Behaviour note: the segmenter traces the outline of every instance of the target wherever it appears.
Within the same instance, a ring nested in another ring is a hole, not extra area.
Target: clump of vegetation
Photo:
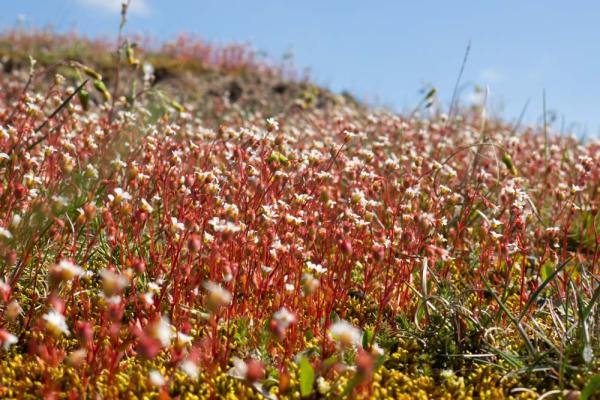
[[[116,54],[109,43],[58,35],[11,32],[0,38],[0,291],[0,395],[4,398],[172,398],[485,398],[590,397],[598,384],[598,257],[599,145],[487,118],[477,106],[448,115],[439,112],[408,116],[371,110],[347,96],[334,95],[284,71],[261,64],[244,47],[215,48],[187,37],[153,52],[134,44],[134,38],[119,39]],[[425,108],[434,102],[434,91],[422,102]]]

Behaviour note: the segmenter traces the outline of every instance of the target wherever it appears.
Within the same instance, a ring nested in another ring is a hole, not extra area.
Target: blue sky
[[[312,79],[336,91],[346,89],[365,100],[401,111],[413,107],[420,100],[419,90],[428,83],[438,88],[442,100],[448,104],[468,41],[473,43],[462,81],[490,86],[489,111],[514,120],[530,98],[526,121],[533,123],[540,120],[542,113],[542,90],[546,91],[548,109],[556,112],[558,118],[554,126],[558,131],[563,117],[566,126],[579,135],[597,136],[600,128],[600,1],[512,0],[499,1],[457,0],[450,1],[306,0],[301,1],[267,0],[133,0],[127,31],[135,33],[145,33],[159,40],[172,39],[182,32],[194,33],[217,43],[246,42],[278,59],[291,51],[296,67],[310,68]],[[14,26],[21,17],[25,26],[44,26],[50,24],[58,31],[75,30],[91,36],[115,34],[120,0],[4,0],[0,17],[0,27]],[[462,98],[470,98],[468,89]]]

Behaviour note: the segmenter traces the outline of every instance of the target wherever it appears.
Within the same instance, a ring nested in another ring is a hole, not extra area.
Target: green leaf
[[[532,304],[533,304],[541,293],[545,288],[567,265],[571,259],[570,257],[563,262],[554,269],[551,270],[547,278],[543,280],[542,284],[533,292],[524,308],[521,313],[518,319],[519,322],[524,318]]]
[[[134,44],[128,44],[126,50],[127,60],[129,65],[138,65],[140,61],[135,56],[134,48],[136,47],[134,42]]]
[[[332,323],[338,322],[340,319],[339,315],[334,311],[333,310],[330,314],[329,318]]]
[[[109,101],[113,98],[112,97],[106,86],[102,80],[95,80],[94,82],[94,86],[102,95],[105,101]]]
[[[362,338],[362,346],[364,349],[368,349],[370,346],[372,339],[374,335],[373,331],[369,330],[365,330],[365,331]]]
[[[102,75],[93,69],[87,66],[83,66],[83,70],[84,74],[95,80],[102,80]]]
[[[384,354],[383,356],[379,356],[375,362],[374,369],[375,370],[379,369],[384,363],[386,359]]]
[[[306,397],[310,395],[312,391],[313,386],[315,377],[314,376],[314,370],[307,357],[302,357],[300,360],[300,385],[301,393],[302,397]]]
[[[304,336],[307,341],[309,341],[313,339],[314,337],[314,335],[312,331],[310,330],[308,330],[306,331]]]
[[[511,155],[506,152],[505,151],[502,155],[502,161],[506,167],[514,176],[518,176],[518,172],[514,164]]]
[[[551,265],[548,263],[546,263],[542,268],[540,272],[540,273],[542,280],[542,281],[546,281],[553,271],[552,265]]]
[[[87,111],[89,108],[89,100],[90,96],[88,91],[84,89],[82,89],[79,93],[78,95],[82,108]]]
[[[583,317],[586,321],[591,312],[594,306],[597,302],[600,297],[600,286],[595,289],[595,290],[585,310],[584,309]]]
[[[330,367],[335,364],[338,360],[337,355],[336,357],[335,355],[328,358],[323,361],[323,365],[327,367]]]
[[[172,100],[169,105],[174,109],[179,112],[185,112],[185,107],[178,102],[174,100]]]
[[[425,107],[428,108],[432,106],[434,102],[436,94],[437,94],[437,89],[434,87],[429,90],[424,99],[425,103]]]
[[[400,328],[400,329],[408,331],[411,327],[410,323],[407,318],[406,318],[402,315],[398,315],[396,318],[396,322]]]
[[[432,87],[428,92],[425,97],[425,99],[429,101],[430,100],[436,95],[437,91],[435,87]]]
[[[600,392],[600,374],[596,374],[589,379],[581,393],[581,395],[580,400],[586,400],[590,398],[590,396],[596,393]]]

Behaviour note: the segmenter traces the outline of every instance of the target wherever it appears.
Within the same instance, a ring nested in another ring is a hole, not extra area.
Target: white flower
[[[129,284],[129,278],[122,274],[117,274],[111,271],[103,268],[100,272],[100,275],[103,281],[103,289],[107,294],[111,294],[115,292],[120,291],[126,288]]]
[[[280,239],[275,239],[277,240],[274,240],[270,247],[270,248],[269,252],[272,257],[277,257],[278,252],[285,252],[287,251],[287,247],[281,243]]]
[[[141,209],[145,212],[149,214],[150,214],[153,212],[153,208],[145,199],[141,199]]]
[[[86,166],[86,170],[85,172],[86,176],[94,178],[98,178],[99,177],[99,173],[97,169],[91,164],[89,164]]]
[[[57,265],[53,267],[53,273],[57,274],[62,280],[71,280],[75,278],[83,275],[84,271],[81,267],[75,264],[68,260],[61,260]]]
[[[344,349],[349,348],[356,347],[360,345],[362,337],[361,331],[353,325],[345,320],[340,320],[331,325],[329,331],[332,339],[338,344],[340,348]]]
[[[267,121],[266,119],[268,129],[272,131],[276,131],[279,129],[279,125],[278,121],[271,117],[272,118],[267,118]]]
[[[450,369],[445,369],[440,372],[440,377],[441,377],[447,380],[453,378],[455,375],[454,371]]]
[[[147,305],[153,305],[154,303],[154,293],[152,292],[147,292],[142,295],[142,298]]]
[[[151,292],[155,293],[159,293],[161,290],[161,286],[162,282],[149,282],[148,284],[148,288]]]
[[[209,307],[213,308],[217,308],[228,305],[231,301],[232,297],[230,293],[220,285],[210,281],[206,281],[204,284],[204,288],[208,291],[208,296],[207,300]]]
[[[444,185],[439,185],[439,187],[441,194],[447,194],[452,193],[452,190],[448,187]]]
[[[14,335],[9,332],[4,330],[0,330],[0,343],[2,344],[2,348],[6,351],[8,351],[12,345],[17,344],[18,340],[17,336]]]
[[[509,254],[512,254],[520,250],[520,249],[516,243],[510,243],[506,246]]]
[[[305,272],[302,276],[302,280],[304,287],[304,289],[307,294],[311,294],[319,287],[320,283],[320,281],[311,274]]]
[[[450,178],[455,177],[457,176],[457,172],[451,167],[447,165],[444,165],[442,169],[443,169],[443,173],[445,177]]]
[[[492,237],[492,238],[494,241],[497,240],[503,236],[503,235],[494,231],[491,231],[490,234]]]
[[[307,261],[306,264],[309,269],[316,272],[320,274],[326,272],[328,268],[324,268],[321,264],[317,264],[310,262],[312,261]]]
[[[105,299],[106,303],[110,305],[119,305],[122,301],[121,297],[117,295],[113,295],[115,296],[105,297]]]
[[[120,155],[116,155],[118,156],[113,160],[111,161],[111,165],[117,169],[118,170],[119,170],[127,166],[127,164],[121,160]]]
[[[64,196],[55,195],[51,197],[51,199],[55,204],[58,207],[63,208],[68,206],[69,204],[68,199]]]
[[[233,280],[233,275],[229,272],[227,273],[223,273],[223,281],[227,283]]]
[[[6,239],[10,239],[13,237],[11,233],[8,229],[1,227],[0,228],[0,237],[2,237]]]
[[[179,366],[180,370],[193,379],[197,378],[199,374],[199,370],[197,364],[192,361],[188,359],[180,363]]]
[[[185,334],[181,332],[177,332],[176,337],[176,341],[177,347],[181,348],[185,347],[192,342],[193,338],[192,336]]]
[[[177,231],[181,231],[185,230],[185,225],[182,223],[178,221],[176,217],[171,217],[171,223],[170,228],[173,233],[176,233]]]
[[[45,146],[47,145],[43,146],[43,149],[42,149],[45,156],[48,157],[53,154],[57,151],[55,147],[51,146]]]
[[[324,180],[330,179],[332,178],[332,174],[328,172],[318,172],[314,175],[318,178]]]
[[[248,371],[248,367],[246,363],[241,359],[237,357],[233,357],[233,367],[229,369],[228,374],[230,376],[240,379],[245,379]]]
[[[226,214],[230,217],[234,219],[238,217],[239,215],[239,211],[238,207],[234,204],[231,204],[227,203],[223,205],[223,208]]]
[[[572,185],[571,189],[571,193],[576,194],[574,193],[580,192],[584,190],[584,187],[576,185]]]
[[[417,197],[420,193],[420,189],[417,185],[417,187],[410,187],[406,189],[405,193],[407,197],[411,199]]]
[[[15,228],[19,226],[22,220],[22,218],[19,214],[15,214],[12,216],[11,223],[11,227]]]
[[[331,387],[330,383],[327,381],[321,376],[317,378],[317,388],[318,390],[321,395],[325,395],[330,391]]]
[[[114,200],[116,203],[120,203],[124,201],[128,201],[132,199],[132,197],[129,193],[118,187],[114,189]]]
[[[207,232],[204,232],[204,236],[203,240],[205,244],[208,244],[213,242],[214,240],[214,236]]]
[[[280,327],[285,330],[286,329],[293,323],[297,320],[294,314],[290,312],[287,308],[283,307],[278,310],[278,311],[274,313],[273,317],[277,322]]]
[[[299,226],[303,223],[303,220],[290,214],[287,214],[285,217],[287,222],[292,225]]]
[[[496,228],[504,223],[501,222],[501,221],[494,218],[491,220],[491,224],[492,228]]]
[[[379,357],[383,356],[385,352],[377,343],[374,343],[371,349],[371,353],[376,356]]]
[[[5,278],[0,278],[0,294],[4,294],[8,293],[12,290],[10,285],[8,284],[8,280]]]
[[[529,197],[525,191],[520,190],[516,190],[515,193],[515,199],[512,204],[516,209],[522,210],[529,199]]]
[[[261,270],[266,274],[267,274],[273,271],[273,267],[270,267],[266,265],[261,265]]]
[[[52,309],[41,317],[46,321],[46,326],[49,331],[55,336],[60,336],[61,333],[69,337],[70,332],[66,323],[65,317],[59,312],[53,309]]]
[[[166,347],[170,345],[173,335],[172,327],[167,317],[162,316],[159,320],[152,325],[150,332],[155,339],[159,340],[162,346]]]
[[[8,305],[5,311],[5,315],[9,320],[13,320],[23,313],[23,310],[17,300],[12,300]],[[0,280],[0,285],[2,282],[2,280]]]
[[[351,196],[351,200],[352,204],[358,205],[365,206],[367,202],[365,196],[364,192],[361,191],[357,189],[355,189],[352,194]]]
[[[152,385],[157,386],[162,386],[166,384],[166,381],[162,374],[157,370],[151,370],[149,373],[149,380]]]
[[[237,225],[229,221],[226,221],[217,217],[215,217],[208,221],[208,222],[213,228],[216,232],[234,233],[238,232],[243,228],[239,225]]]
[[[294,197],[294,203],[301,205],[305,205],[308,201],[312,199],[312,196],[311,196],[307,194],[296,194],[295,192]]]
[[[143,80],[144,82],[148,82],[154,79],[154,68],[151,63],[145,62],[147,63],[144,63],[142,68],[143,72]]]

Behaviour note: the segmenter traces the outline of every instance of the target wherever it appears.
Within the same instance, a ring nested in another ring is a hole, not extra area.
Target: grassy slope
[[[59,127],[30,150],[14,137],[0,142],[2,153],[16,148],[9,164],[2,164],[1,220],[7,225],[16,211],[30,222],[2,243],[2,274],[12,278],[12,292],[1,306],[5,313],[1,326],[19,337],[19,343],[1,356],[0,389],[8,396],[23,393],[49,394],[64,392],[125,396],[144,391],[151,397],[180,394],[258,396],[259,390],[226,374],[233,356],[261,358],[270,377],[262,381],[262,388],[280,396],[299,397],[300,376],[292,356],[304,350],[315,370],[331,387],[328,392],[315,383],[311,396],[341,397],[351,381],[360,380],[353,393],[360,396],[475,398],[534,397],[550,390],[575,397],[598,367],[594,355],[597,351],[597,254],[595,216],[598,198],[598,146],[552,135],[547,143],[539,129],[516,129],[502,121],[484,120],[479,109],[463,110],[457,119],[434,114],[428,121],[371,111],[348,96],[339,96],[256,61],[250,52],[238,48],[221,51],[188,39],[175,46],[135,53],[138,59],[153,64],[156,80],[144,87],[141,68],[122,62],[120,88],[113,120],[109,120],[111,105],[89,84],[89,110],[77,98],[47,126]],[[0,126],[16,126],[20,137],[34,142],[46,131],[32,132],[86,74],[64,61],[76,61],[97,70],[114,96],[115,62],[106,45],[73,37],[9,34],[0,40],[2,103]],[[149,280],[174,280],[158,310],[141,310],[130,290],[120,294],[128,305],[118,322],[121,331],[110,333],[99,323],[94,332],[105,341],[82,346],[79,338],[48,338],[40,315],[58,300],[65,302],[67,323],[73,330],[76,321],[111,318],[102,298],[101,280],[96,277],[54,287],[47,284],[48,267],[66,256],[95,274],[108,266],[123,274],[139,257],[146,262],[146,271],[131,278],[131,288],[145,291]],[[143,359],[134,326],[147,324],[155,311],[168,314],[173,325],[191,334],[202,371],[200,379],[190,379],[177,369],[179,353],[169,348],[150,360]],[[205,244],[198,258],[178,259],[180,248],[164,227],[172,215],[185,222],[187,232],[204,232],[210,217],[217,215],[245,225],[257,238],[221,236],[211,230],[219,244]],[[382,363],[374,372],[349,351],[339,360],[325,327],[340,317],[375,335],[386,356],[365,362]],[[206,278],[222,282],[235,295],[224,326],[197,316],[207,310],[204,298],[186,294]],[[181,158],[180,176],[192,178],[212,170],[221,185],[221,199],[212,199],[202,182],[185,181],[195,201],[176,190],[181,181],[166,169],[174,153]],[[280,344],[262,328],[282,303],[295,310],[299,321]],[[315,294],[302,294],[300,277],[307,257],[328,267]],[[290,204],[289,214],[305,220],[300,226],[283,217],[273,226],[263,221],[260,206],[277,207],[277,199]],[[132,193],[134,210],[112,209],[105,196],[119,186]],[[28,77],[27,54],[39,60],[29,93],[43,96],[29,99],[41,112],[18,101]],[[165,201],[140,226],[136,200],[157,194]],[[78,215],[77,207],[96,202],[98,214],[85,220],[78,234],[68,228]],[[162,391],[147,384],[148,370],[156,368],[172,379]],[[44,143],[71,154],[78,162],[70,170],[59,156],[45,156]],[[24,313],[10,321],[5,311],[13,298],[19,301]],[[268,256],[276,237],[285,245],[304,248]],[[265,287],[259,265],[266,262],[274,269],[270,286]],[[38,198],[16,195],[18,181],[39,192]],[[285,280],[299,276],[289,299],[282,298]],[[28,171],[45,178],[46,185],[26,184]],[[74,362],[68,355],[85,346],[86,360]],[[67,197],[69,205],[59,211],[53,202],[56,195]],[[86,163],[96,165],[100,178],[85,176]],[[119,153],[126,170],[114,170],[111,161]],[[229,215],[222,203],[235,204],[240,215]],[[234,271],[233,284],[222,280],[221,271]],[[135,183],[142,170],[152,178],[150,183]],[[280,130],[264,125],[267,117],[276,117]],[[53,87],[56,72],[66,76],[66,82]],[[293,194],[310,194],[309,200],[297,200]],[[257,171],[259,179],[251,179],[250,166]],[[31,167],[26,153],[39,160]],[[184,296],[174,304],[171,296]],[[97,139],[99,150],[89,144]]]

